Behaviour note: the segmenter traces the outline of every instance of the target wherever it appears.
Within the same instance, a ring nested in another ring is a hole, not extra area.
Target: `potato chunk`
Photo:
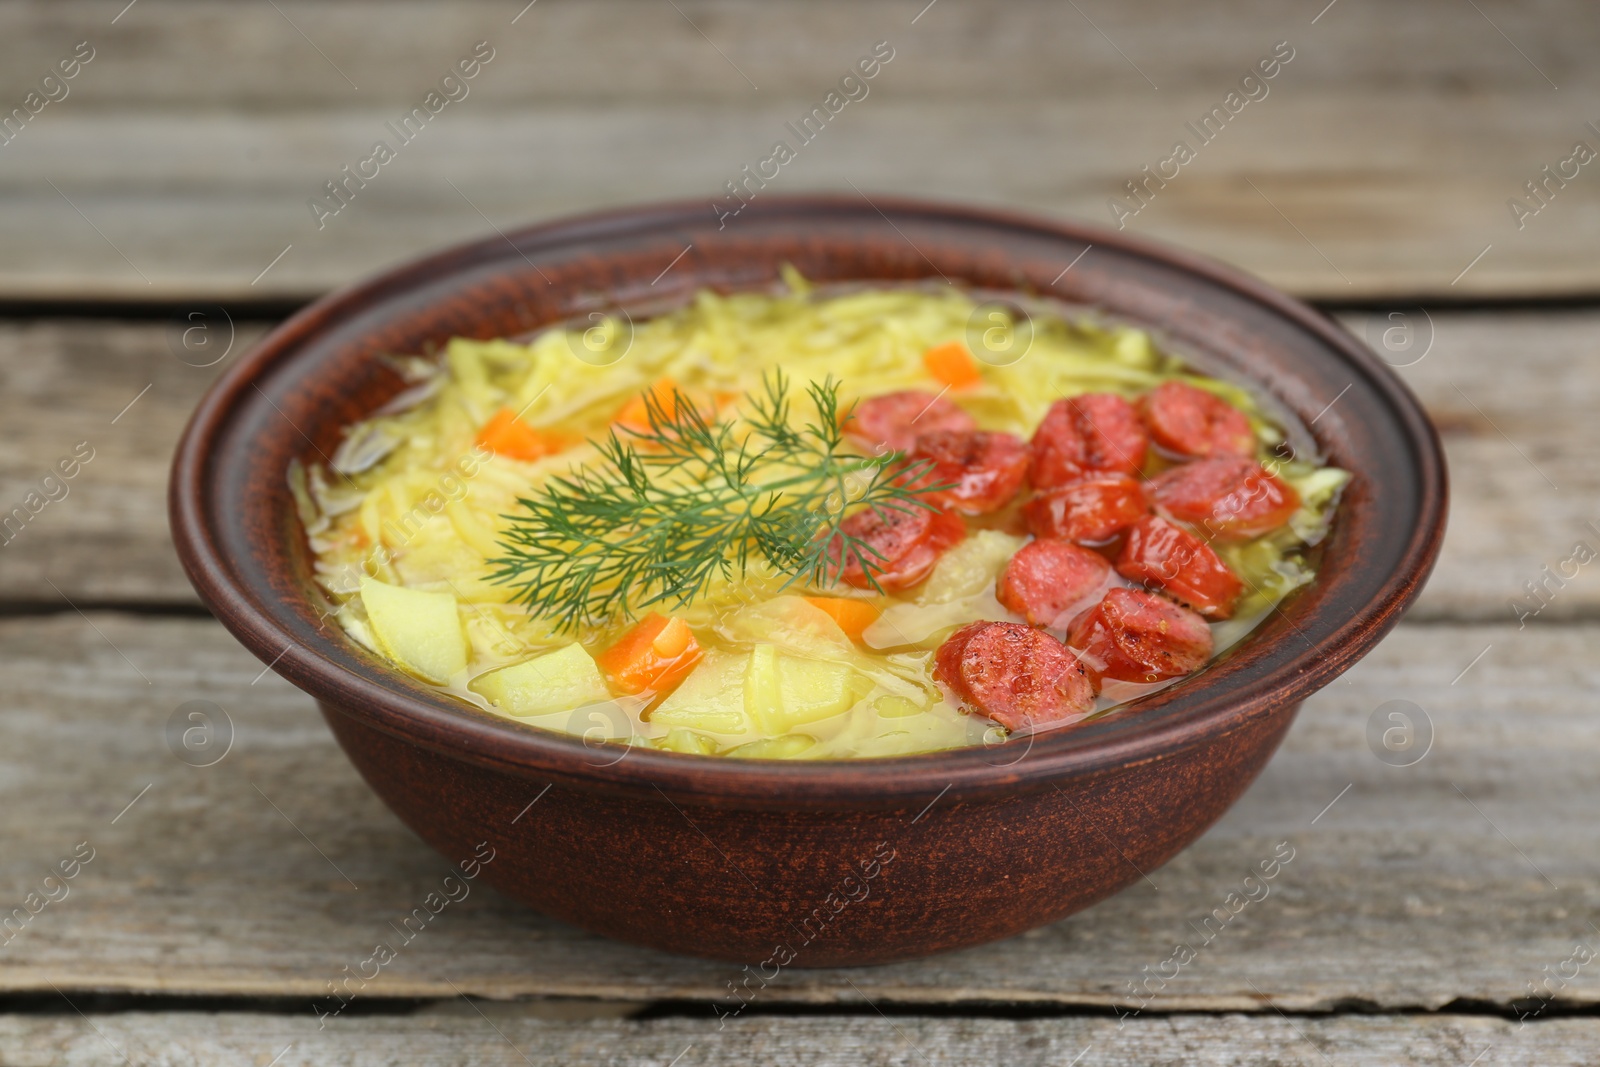
[[[466,668],[468,660],[467,642],[459,616],[456,598],[452,594],[420,590],[386,584],[364,576],[361,580],[361,597],[379,650],[399,666],[434,684],[445,684]]]
[[[749,654],[710,652],[694,670],[649,716],[651,723],[719,734],[740,734],[749,731],[750,722],[745,706],[745,675],[750,659]]]
[[[610,693],[595,662],[581,646],[575,643],[563,648],[480,676],[471,682],[469,688],[483,696],[505,714],[522,717],[574,710],[584,706],[609,700]]]
[[[868,687],[858,673],[845,664],[784,655],[773,645],[760,645],[753,650],[745,679],[745,706],[764,733],[772,736],[785,734],[797,727],[831,717],[849,709]]]

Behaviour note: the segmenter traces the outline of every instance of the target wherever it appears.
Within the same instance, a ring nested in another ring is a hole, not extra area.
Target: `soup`
[[[925,753],[1075,725],[1200,670],[1308,581],[1347,474],[1289,448],[1284,428],[1249,391],[1186,366],[1138,329],[1054,313],[1021,314],[949,287],[817,291],[790,270],[783,291],[725,296],[701,291],[688,306],[639,323],[601,315],[521,341],[452,339],[440,352],[394,360],[409,387],[355,427],[328,462],[292,469],[291,480],[330,612],[353,640],[421,681],[483,710],[542,728],[668,751],[749,758],[853,758]]]

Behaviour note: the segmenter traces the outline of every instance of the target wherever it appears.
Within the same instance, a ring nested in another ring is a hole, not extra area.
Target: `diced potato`
[[[655,739],[654,746],[660,749],[690,754],[714,755],[720,750],[718,745],[711,737],[680,727],[674,727],[665,736]]]
[[[775,735],[842,713],[852,706],[867,686],[859,674],[844,664],[783,655],[773,645],[761,645],[752,651],[745,681],[745,706],[764,733]]]
[[[780,737],[766,738],[740,745],[728,751],[725,755],[735,758],[758,759],[783,759],[796,757],[816,745],[815,739],[805,735],[789,734]]]
[[[609,700],[610,694],[603,677],[593,660],[581,646],[575,643],[515,665],[490,672],[473,680],[468,687],[483,696],[504,713],[521,717],[566,711]]]
[[[783,679],[779,670],[780,657],[777,647],[768,643],[755,646],[750,655],[744,679],[744,705],[762,732],[769,735],[785,732],[785,728],[778,724],[784,717]]]
[[[840,713],[850,708],[868,687],[857,672],[842,664],[789,657],[781,657],[779,665],[784,703],[784,716],[789,728],[818,721]]]
[[[721,734],[739,734],[750,730],[750,720],[745,707],[745,677],[751,655],[713,652],[707,655],[695,669],[649,716],[651,723],[673,727],[681,727]]]
[[[1025,543],[1024,539],[993,530],[980,530],[945,552],[917,597],[918,603],[925,605],[947,603],[980,594],[994,582],[1007,563]]]
[[[435,684],[445,684],[467,667],[468,648],[455,597],[448,593],[426,591],[390,585],[363,576],[361,583],[361,596],[379,651],[403,668]]]

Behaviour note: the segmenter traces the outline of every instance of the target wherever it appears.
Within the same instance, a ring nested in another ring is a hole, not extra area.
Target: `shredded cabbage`
[[[931,346],[968,339],[978,300],[956,288],[875,288],[825,294],[785,266],[783,292],[722,295],[704,290],[679,311],[632,323],[618,314],[592,316],[578,325],[549,328],[526,340],[451,338],[433,362],[411,357],[397,363],[411,385],[398,401],[350,430],[332,468],[291,469],[289,483],[316,558],[316,578],[339,608],[338,621],[355,641],[378,648],[359,593],[360,578],[455,596],[470,653],[469,679],[571,643],[548,621],[533,616],[488,579],[509,512],[548,479],[595,457],[587,442],[536,461],[520,461],[487,451],[474,440],[487,419],[508,407],[531,426],[598,439],[624,404],[664,378],[686,391],[738,396],[757,387],[766,372],[779,368],[798,385],[833,377],[849,399],[908,389],[935,389],[921,358]],[[994,532],[976,534],[919,596],[896,601],[877,627],[883,644],[816,646],[793,604],[782,606],[785,576],[759,571],[723,581],[676,615],[719,649],[736,650],[779,639],[789,653],[849,663],[871,686],[851,712],[807,726],[804,739],[712,736],[695,730],[655,728],[631,709],[632,741],[676,750],[804,759],[895,754],[977,743],[992,726],[946,703],[930,676],[930,639],[974,617],[1011,618],[993,597],[995,566],[983,549],[1014,547],[1021,540]],[[1223,398],[1247,414],[1266,458],[1285,435],[1249,389],[1194,373],[1136,329],[1037,313],[1024,321],[1002,310],[983,327],[1032,333],[1023,358],[1001,365],[980,365],[984,381],[958,398],[983,429],[1029,436],[1054,400],[1093,390],[1137,394],[1177,377]],[[1278,467],[1304,504],[1289,526],[1254,542],[1220,548],[1251,589],[1235,620],[1217,631],[1233,641],[1292,590],[1314,578],[1303,549],[1322,540],[1347,474],[1301,457]],[[583,630],[578,640],[596,654],[621,632],[614,625]],[[489,711],[496,710],[463,684],[449,690]],[[901,641],[882,636],[895,628],[910,636]],[[546,714],[539,725],[564,728]]]

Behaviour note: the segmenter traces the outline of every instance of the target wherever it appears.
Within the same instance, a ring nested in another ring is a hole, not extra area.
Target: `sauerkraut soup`
[[[638,323],[603,316],[518,341],[453,339],[439,352],[395,359],[409,387],[348,434],[329,463],[292,469],[292,485],[331,611],[351,638],[415,678],[478,708],[537,727],[676,752],[754,758],[854,758],[927,752],[1075,725],[1201,669],[1314,576],[1315,556],[1348,475],[1288,447],[1284,428],[1249,390],[1186,367],[1140,330],[1062,314],[1016,314],[949,287],[818,292],[789,270],[782,291],[725,296],[701,291],[687,307]]]

